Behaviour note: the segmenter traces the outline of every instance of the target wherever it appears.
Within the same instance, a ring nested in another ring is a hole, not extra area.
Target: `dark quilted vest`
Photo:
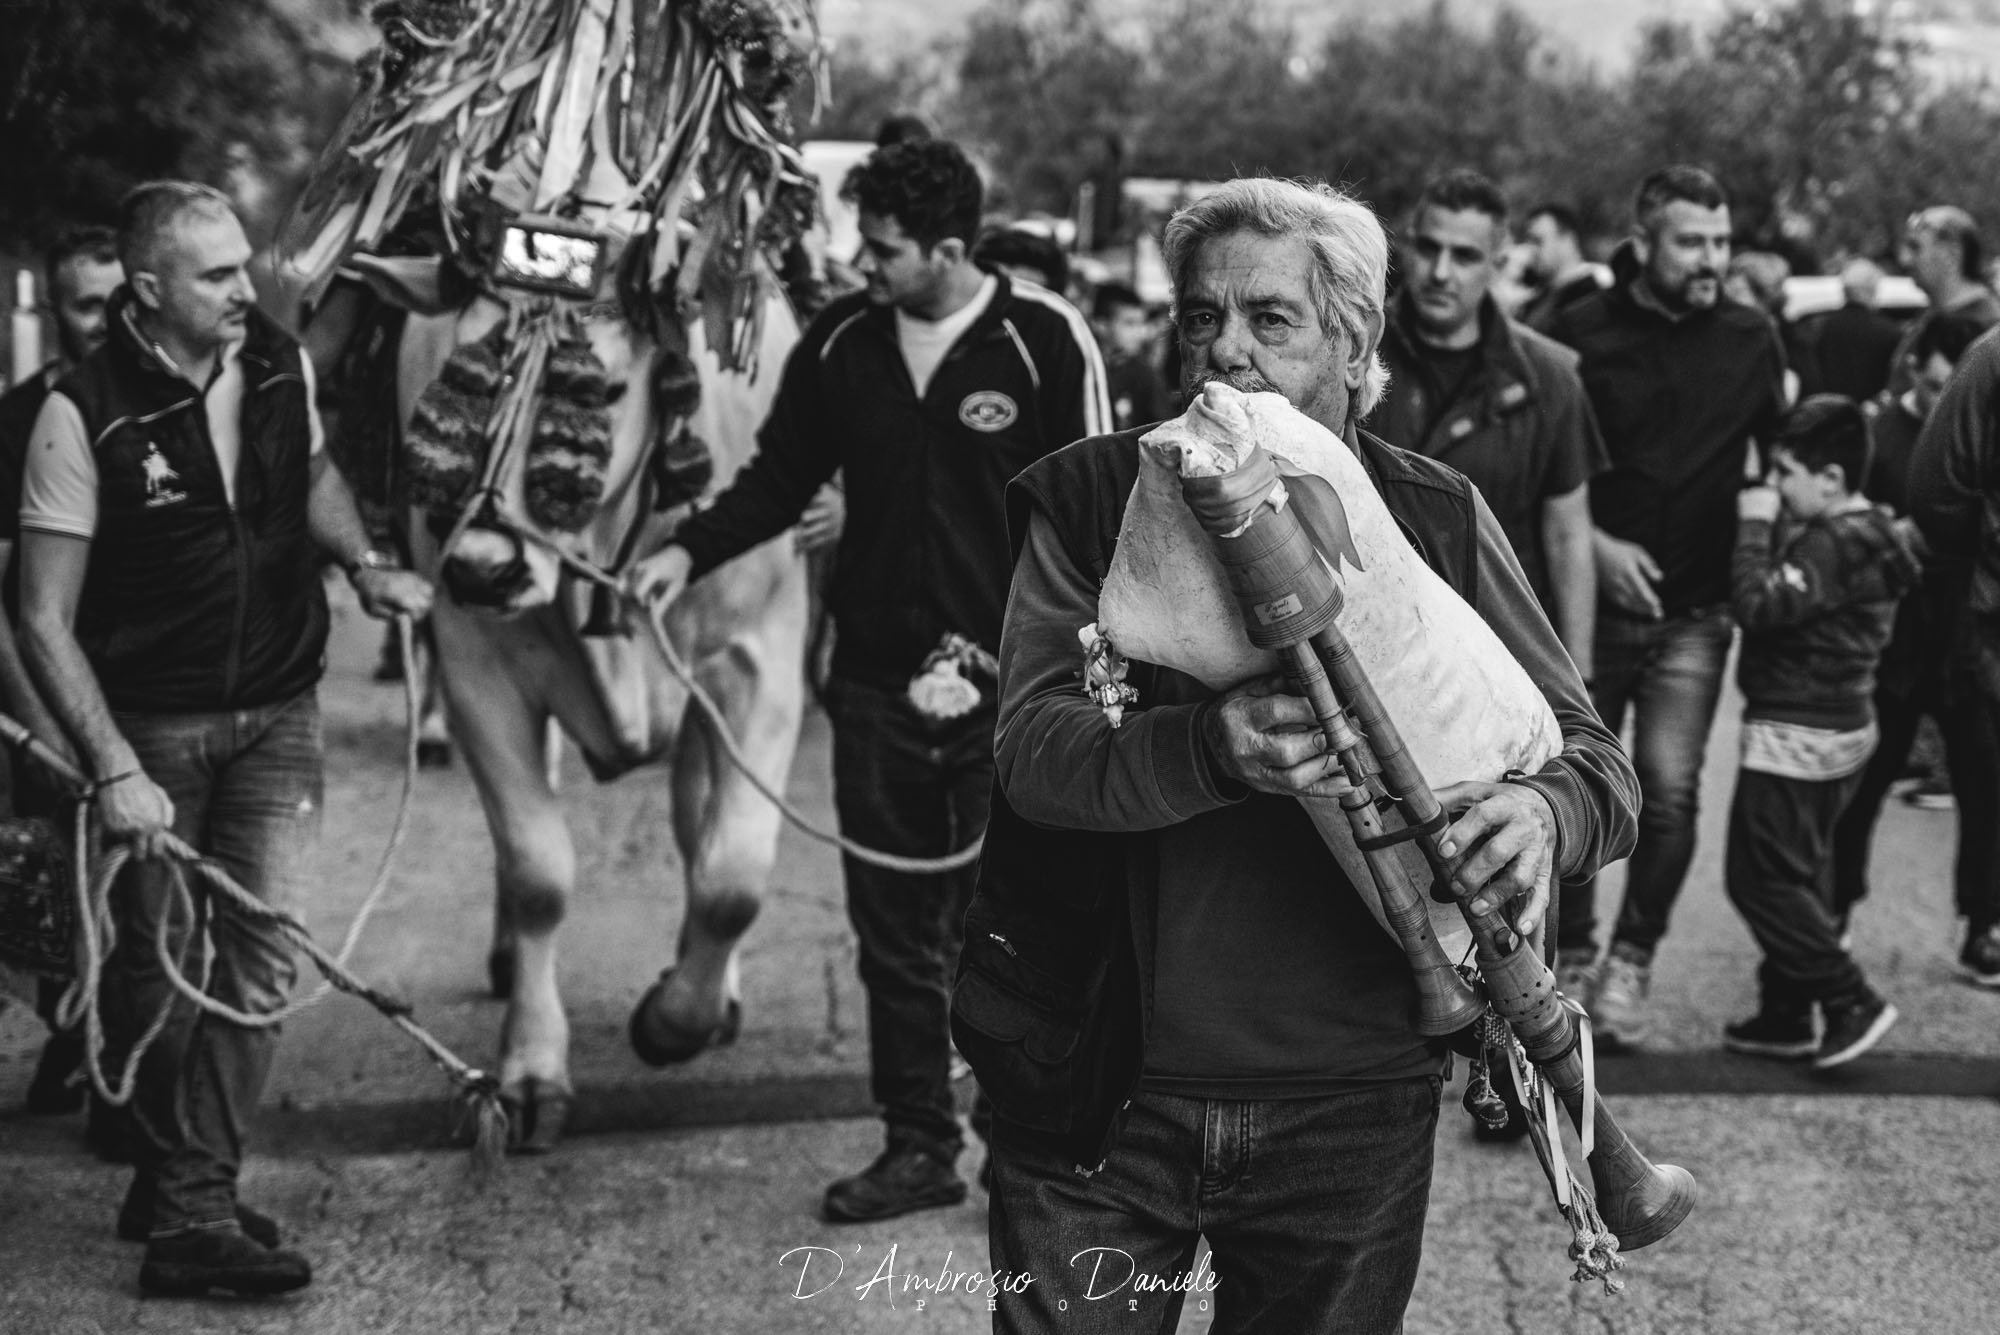
[[[316,684],[322,672],[329,614],[307,521],[311,463],[308,407],[298,345],[254,310],[241,356],[245,382],[241,414],[242,451],[234,506],[227,498],[201,400],[187,380],[168,371],[136,337],[118,304],[111,313],[112,338],[57,386],[81,411],[99,473],[99,519],[77,617],[77,636],[113,710],[140,713],[209,712],[275,704]]]

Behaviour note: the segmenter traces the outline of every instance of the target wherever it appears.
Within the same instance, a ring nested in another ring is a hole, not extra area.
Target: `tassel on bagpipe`
[[[1619,1249],[1633,1250],[1665,1237],[1687,1217],[1697,1198],[1696,1182],[1684,1168],[1652,1164],[1636,1147],[1595,1092],[1578,1012],[1557,993],[1554,977],[1535,945],[1514,931],[1499,911],[1478,912],[1453,892],[1442,839],[1449,821],[1342,627],[1343,587],[1271,456],[1253,442],[1222,472],[1182,468],[1181,494],[1221,565],[1251,642],[1277,656],[1299,694],[1307,699],[1351,786],[1339,802],[1380,898],[1381,917],[1410,960],[1420,992],[1415,1026],[1426,1035],[1443,1036],[1479,1024],[1486,1039],[1511,1053],[1516,1040],[1532,1068],[1510,1070],[1527,1105],[1561,1103],[1582,1137],[1592,1186],[1588,1193],[1570,1177],[1555,1125],[1534,1126],[1535,1143],[1564,1212],[1577,1230],[1578,1277],[1609,1278]],[[1406,842],[1419,852],[1430,875],[1429,898],[1456,903],[1471,931],[1477,983],[1460,974],[1440,944],[1416,873],[1398,846]],[[1488,1009],[1506,1028],[1492,1032]]]

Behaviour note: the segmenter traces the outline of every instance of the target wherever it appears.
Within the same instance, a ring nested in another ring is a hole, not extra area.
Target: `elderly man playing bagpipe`
[[[1011,484],[1009,510],[1018,557],[1002,641],[995,805],[954,1000],[954,1034],[996,1108],[990,1236],[994,1271],[1017,1279],[994,1296],[996,1331],[1171,1331],[1190,1292],[1216,1304],[1216,1331],[1397,1331],[1418,1270],[1446,1045],[1433,1015],[1420,1032],[1413,968],[1300,801],[1356,792],[1320,713],[1285,676],[1262,675],[1217,689],[1140,654],[1108,676],[1095,652],[1079,689],[1079,631],[1089,638],[1131,549],[1144,428],[1085,440],[1031,467]],[[1369,207],[1328,186],[1252,178],[1231,182],[1176,215],[1164,236],[1193,407],[1184,424],[1252,408],[1289,417],[1356,455],[1388,512],[1368,548],[1354,501],[1286,478],[1334,567],[1388,569],[1389,543],[1405,544],[1494,635],[1488,656],[1517,663],[1545,732],[1545,764],[1439,788],[1428,848],[1458,897],[1534,941],[1554,877],[1582,877],[1631,849],[1638,801],[1635,776],[1540,609],[1492,513],[1460,473],[1386,445],[1354,426],[1379,397],[1387,240]],[[1192,591],[1163,562],[1150,566],[1164,608],[1191,601]],[[1190,1273],[1198,1234],[1211,1242],[1213,1274]],[[1430,722],[1405,719],[1410,752],[1422,755]],[[1209,533],[1238,538],[1256,518]],[[1289,595],[1252,610],[1297,609]]]

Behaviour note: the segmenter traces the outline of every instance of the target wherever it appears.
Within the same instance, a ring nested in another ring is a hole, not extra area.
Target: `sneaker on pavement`
[[[166,1296],[199,1296],[217,1289],[244,1295],[272,1295],[301,1289],[311,1282],[311,1266],[304,1257],[294,1252],[265,1247],[234,1227],[196,1229],[149,1242],[139,1274],[139,1285],[145,1293]]]
[[[1819,1048],[1811,1010],[1788,1011],[1766,1008],[1751,1018],[1727,1024],[1724,1028],[1724,1047],[1730,1051],[1761,1056],[1791,1059],[1812,1057]]]
[[[1857,1058],[1875,1045],[1900,1016],[1895,1007],[1871,991],[1860,999],[1842,1004],[1828,1004],[1823,1007],[1826,1020],[1825,1031],[1812,1065],[1817,1070],[1829,1069]]]
[[[1602,966],[1593,1003],[1588,1008],[1592,1020],[1595,1040],[1600,1049],[1613,1053],[1638,1048],[1649,1038],[1650,1022],[1647,1005],[1650,982],[1650,961],[1627,947],[1615,945]]]
[[[1976,932],[1969,932],[1966,942],[1959,961],[1973,982],[1983,986],[2000,988],[2000,923]]]
[[[1555,978],[1558,991],[1588,1011],[1592,1009],[1598,974],[1595,948],[1564,949],[1558,948],[1555,968]]]
[[[913,1211],[957,1204],[967,1198],[967,1187],[952,1165],[913,1145],[891,1145],[863,1172],[837,1180],[826,1190],[823,1215],[832,1222],[861,1222],[889,1218]]]

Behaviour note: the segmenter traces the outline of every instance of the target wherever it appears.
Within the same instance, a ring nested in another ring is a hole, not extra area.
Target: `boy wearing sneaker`
[[[1897,1018],[1896,1010],[1871,989],[1841,941],[1831,898],[1832,835],[1878,739],[1872,699],[1877,662],[1890,634],[1897,601],[1919,576],[1918,562],[1894,520],[1858,493],[1870,450],[1865,418],[1853,402],[1839,396],[1819,394],[1792,410],[1769,454],[1768,484],[1743,491],[1732,568],[1732,603],[1744,636],[1737,676],[1746,701],[1742,761],[1730,817],[1725,872],[1727,892],[1764,953],[1759,1014],[1725,1028],[1725,1044],[1732,1050],[1779,1057],[1810,1057],[1820,1070],[1848,1062],[1874,1045]],[[1814,1006],[1824,1012],[1824,1033],[1815,1038]]]

